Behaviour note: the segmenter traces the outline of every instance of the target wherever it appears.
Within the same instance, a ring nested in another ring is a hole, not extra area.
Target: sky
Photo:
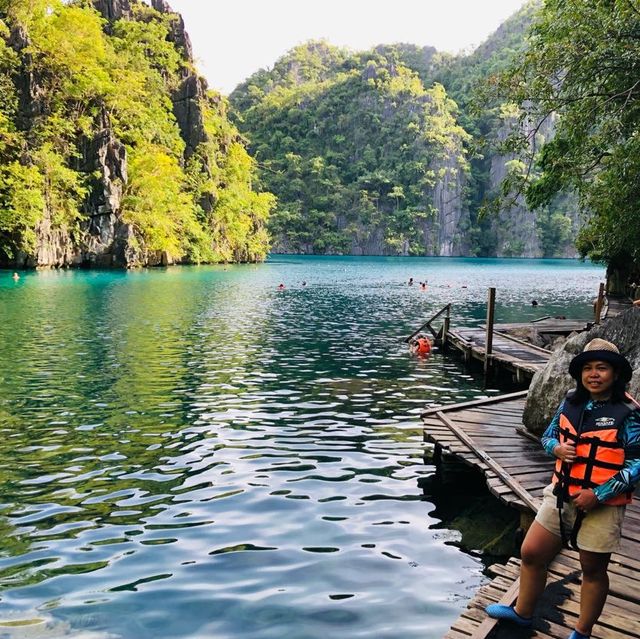
[[[271,68],[277,59],[293,47],[311,39],[326,39],[332,44],[360,51],[382,43],[405,42],[422,46],[428,45],[453,53],[472,50],[497,29],[502,22],[525,4],[525,0],[168,0],[173,9],[182,14],[193,45],[199,71],[206,77],[211,87],[227,95],[241,82],[261,68]]]

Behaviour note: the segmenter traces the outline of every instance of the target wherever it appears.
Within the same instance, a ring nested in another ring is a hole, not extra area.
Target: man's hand
[[[553,451],[555,456],[564,462],[571,463],[575,460],[576,454],[576,449],[574,445],[570,443],[566,443],[562,444],[558,444]]]
[[[580,511],[588,512],[600,503],[592,489],[583,489],[572,497],[573,502]]]

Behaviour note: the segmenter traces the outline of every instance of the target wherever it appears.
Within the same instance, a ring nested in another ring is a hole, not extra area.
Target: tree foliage
[[[525,106],[520,121],[534,124],[527,128],[533,132],[550,117],[556,117],[555,136],[540,149],[531,144],[531,137],[514,136],[510,141],[513,149],[522,152],[531,167],[512,187],[526,193],[528,203],[535,207],[546,206],[558,192],[573,190],[579,195],[581,207],[591,217],[578,236],[578,246],[583,255],[606,262],[614,269],[625,269],[634,279],[640,275],[640,86],[640,5],[633,0],[547,0],[535,24],[527,51],[521,62],[504,77],[500,88],[513,102]]]
[[[353,54],[318,41],[296,48],[277,62],[272,73],[259,72],[232,94],[232,103],[241,113],[240,129],[250,137],[252,150],[261,168],[261,180],[266,189],[277,194],[280,204],[271,220],[270,230],[286,250],[339,253],[350,251],[354,245],[376,244],[384,252],[425,253],[424,222],[434,216],[433,191],[438,181],[448,172],[455,173],[467,170],[464,145],[468,137],[456,120],[456,106],[439,83],[427,90],[416,73],[401,63],[394,51],[375,51]]]
[[[80,233],[87,197],[97,178],[89,172],[92,159],[85,156],[87,146],[106,123],[126,148],[129,164],[120,216],[134,228],[139,242],[148,251],[164,251],[172,258],[198,261],[263,259],[269,245],[264,226],[274,202],[271,195],[252,191],[255,169],[244,148],[239,133],[227,118],[225,101],[212,91],[201,99],[201,107],[207,114],[206,139],[195,160],[185,162],[185,144],[173,111],[172,97],[191,65],[169,37],[176,15],[159,13],[144,3],[133,1],[131,18],[119,20],[105,29],[105,22],[87,0],[0,0],[0,249],[10,260],[17,252],[34,253],[39,223],[44,219],[75,237]],[[211,195],[210,206],[202,208],[204,195]],[[29,87],[31,104],[25,105],[25,87]],[[15,45],[18,32],[26,44]]]

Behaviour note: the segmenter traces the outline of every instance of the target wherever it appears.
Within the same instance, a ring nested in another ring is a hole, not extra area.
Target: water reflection
[[[449,545],[448,530],[433,528],[441,521],[417,484],[433,470],[424,463],[419,414],[426,404],[484,396],[479,380],[437,352],[427,361],[410,359],[400,338],[447,302],[456,300],[456,321],[481,322],[486,283],[500,279],[499,315],[529,314],[528,299],[534,289],[541,315],[561,302],[583,310],[601,273],[593,267],[551,263],[544,272],[524,261],[519,272],[505,271],[500,263],[456,261],[313,259],[282,259],[262,266],[189,268],[125,273],[37,273],[11,286],[0,276],[0,371],[0,534],[0,593],[7,615],[0,618],[0,628],[10,636],[209,637],[323,637],[327,632],[350,637],[440,637],[482,579],[480,560]],[[418,268],[431,284],[426,294],[403,284]],[[31,634],[24,634],[15,621],[28,623]]]

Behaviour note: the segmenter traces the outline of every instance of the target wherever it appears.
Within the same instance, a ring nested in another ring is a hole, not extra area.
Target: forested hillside
[[[532,47],[527,31],[541,9],[535,0],[527,4],[470,55],[454,56],[411,44],[381,45],[370,51],[354,52],[317,41],[298,46],[277,61],[272,69],[258,71],[232,93],[230,112],[225,98],[209,89],[194,67],[192,48],[181,18],[162,0],[0,0],[0,266],[129,266],[192,262],[263,260],[272,244],[275,252],[426,255],[575,256],[574,240],[585,225],[578,208],[589,211],[579,177],[547,190],[548,198],[531,197],[525,185],[538,177],[545,158],[539,153],[558,131],[554,114],[539,122],[525,115],[527,90],[504,90],[492,80],[543,43],[547,32],[536,30]],[[595,242],[580,235],[583,253]]]
[[[230,95],[239,128],[247,137],[258,164],[262,186],[279,198],[270,224],[275,250],[311,253],[546,256],[575,255],[572,242],[579,220],[574,200],[565,195],[533,214],[520,196],[496,215],[479,215],[509,172],[523,170],[515,155],[503,155],[500,145],[516,122],[513,106],[496,101],[479,105],[473,98],[480,83],[503,69],[527,46],[526,34],[538,5],[530,3],[508,21],[471,55],[457,57],[409,44],[381,45],[370,52],[353,52],[316,41],[298,47],[279,59],[271,70],[258,71]],[[538,133],[537,142],[554,132],[551,125]]]
[[[195,71],[190,43],[181,20],[163,0],[153,0],[151,7],[137,0],[0,0],[0,265],[31,266],[125,266],[163,264],[179,261],[242,261],[263,259],[269,246],[265,224],[275,199],[270,195],[253,191],[254,166],[235,127],[228,120],[225,99],[210,91]]]
[[[252,140],[251,149],[260,166],[264,187],[278,194],[280,204],[270,224],[278,250],[327,253],[422,254],[425,246],[438,253],[459,252],[461,239],[452,235],[448,247],[441,245],[438,221],[446,223],[445,216],[460,218],[462,176],[468,168],[464,146],[468,136],[456,121],[456,108],[440,84],[426,89],[417,74],[401,63],[397,57],[377,52],[350,54],[321,41],[298,47],[276,63],[272,72],[258,74],[232,94],[233,105],[242,110],[243,128]],[[441,211],[438,206],[447,201],[451,203]]]
[[[518,126],[507,139],[508,145],[521,159],[521,169],[513,173],[503,184],[502,203],[517,194],[524,194],[527,204],[540,210],[553,205],[558,197],[570,190],[574,193],[580,209],[590,214],[576,237],[580,254],[608,264],[607,286],[610,293],[638,297],[640,290],[640,107],[640,12],[636,3],[623,0],[592,0],[546,0],[536,19],[528,48],[513,67],[498,77],[493,95],[522,106],[517,117]],[[544,130],[553,127],[554,134],[534,146],[535,138],[527,132]]]

